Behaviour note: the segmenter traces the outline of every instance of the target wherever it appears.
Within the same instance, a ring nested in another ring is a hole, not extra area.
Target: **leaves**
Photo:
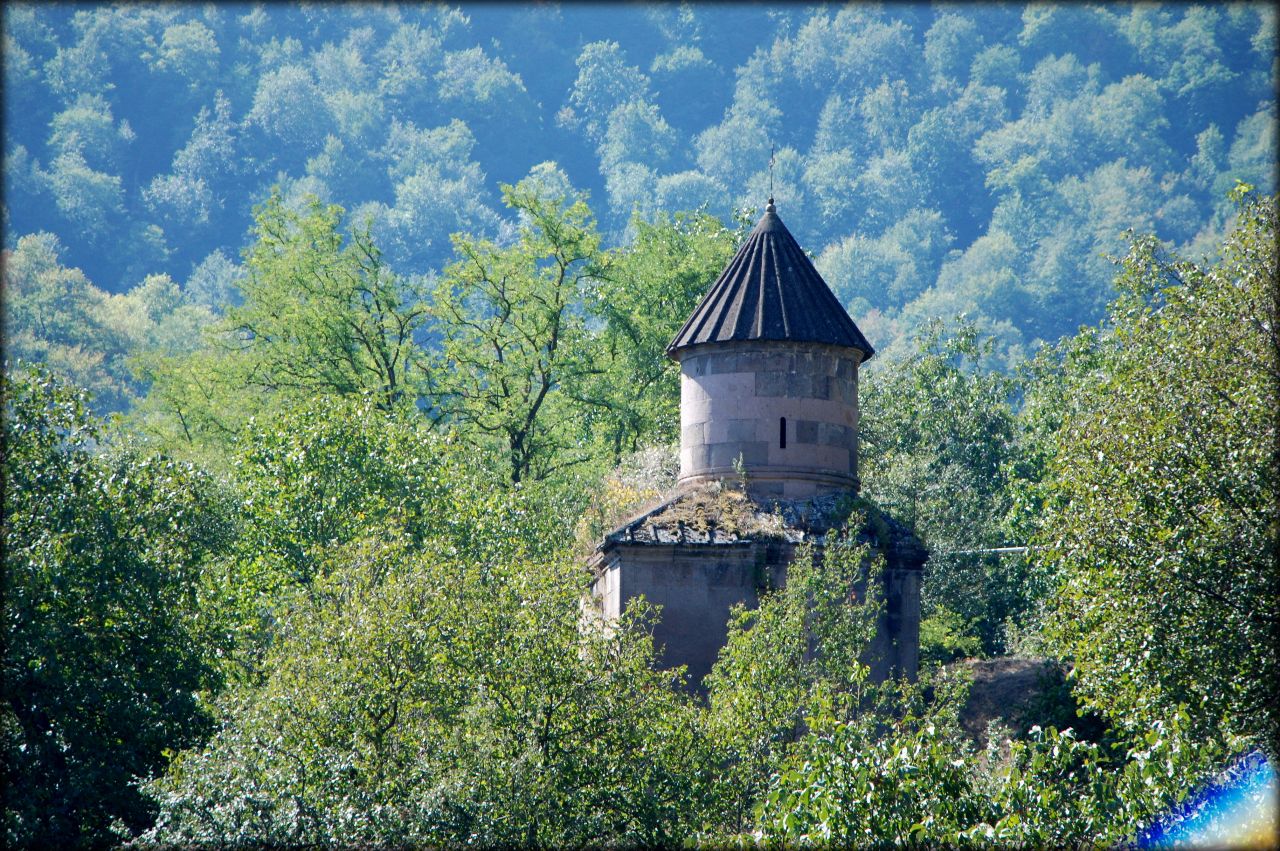
[[[1139,236],[1121,266],[1122,295],[1112,308],[1112,331],[1101,339],[1094,381],[1077,383],[1077,398],[1058,434],[1039,540],[1044,552],[1037,558],[1061,579],[1052,607],[1050,637],[1077,661],[1081,692],[1121,725],[1140,725],[1170,705],[1185,703],[1194,723],[1217,734],[1241,735],[1259,744],[1274,742],[1277,726],[1265,684],[1274,677],[1274,657],[1263,647],[1279,616],[1272,556],[1275,537],[1275,399],[1280,380],[1276,327],[1275,199],[1248,199],[1216,265],[1204,266],[1167,258],[1156,240]]]
[[[187,466],[120,448],[106,455],[94,450],[103,430],[87,413],[87,400],[44,370],[24,369],[4,379],[5,475],[4,538],[5,647],[2,704],[5,757],[12,781],[5,808],[6,842],[20,846],[101,844],[114,821],[135,832],[150,823],[151,809],[131,781],[162,769],[168,751],[196,744],[208,728],[201,696],[219,684],[211,658],[223,646],[200,606],[198,590],[205,564],[228,544],[231,531],[221,493],[208,479]]]

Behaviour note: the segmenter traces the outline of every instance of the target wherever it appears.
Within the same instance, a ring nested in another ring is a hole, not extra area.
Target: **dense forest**
[[[4,10],[4,665],[5,843],[25,847],[169,843],[454,845],[915,844],[1047,846],[1161,841],[1198,790],[1280,757],[1280,722],[1267,683],[1276,681],[1280,338],[1276,179],[1276,14],[1268,4],[1216,5],[527,5],[5,5]],[[792,565],[786,585],[734,620],[704,696],[657,664],[652,607],[634,606],[609,630],[583,629],[584,557],[608,529],[673,489],[680,375],[663,351],[773,194],[783,218],[878,352],[861,376],[863,496],[911,526],[928,547],[919,682],[871,682],[864,661],[877,597],[850,604],[847,589],[876,564],[855,536]],[[966,658],[1042,658],[1070,673],[1038,725],[992,727],[979,743],[962,726]]]

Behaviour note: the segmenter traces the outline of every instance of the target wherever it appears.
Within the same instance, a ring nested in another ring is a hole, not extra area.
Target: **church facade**
[[[681,434],[679,490],[675,496],[609,533],[591,558],[593,600],[606,619],[616,618],[639,595],[662,608],[653,636],[666,666],[687,665],[691,685],[698,688],[725,642],[730,608],[740,602],[755,607],[762,593],[785,583],[787,567],[801,543],[812,543],[819,558],[827,535],[841,529],[851,513],[864,519],[856,533],[884,557],[884,612],[868,658],[874,677],[914,676],[918,665],[920,576],[927,553],[910,531],[858,496],[858,370],[875,352],[782,222],[771,199],[762,218],[666,350],[681,366]]]

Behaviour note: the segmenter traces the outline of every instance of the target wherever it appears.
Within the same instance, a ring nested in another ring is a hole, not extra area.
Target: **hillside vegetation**
[[[1192,256],[1212,249],[1230,212],[1224,196],[1238,179],[1270,192],[1275,154],[1275,13],[1267,4],[1144,6],[853,6],[842,8],[701,6],[529,7],[109,5],[43,7],[12,4],[5,11],[5,222],[7,248],[25,234],[54,234],[40,249],[108,293],[130,293],[157,274],[175,282],[186,303],[217,308],[234,297],[254,208],[277,185],[291,207],[310,195],[345,207],[352,225],[367,226],[390,268],[402,276],[437,273],[452,260],[451,233],[502,239],[514,221],[497,188],[554,161],[564,185],[588,192],[608,247],[633,239],[632,218],[702,208],[727,221],[739,207],[759,211],[772,181],[781,213],[875,345],[901,348],[928,318],[965,312],[997,337],[997,360],[1007,364],[1103,315],[1112,273],[1104,254],[1121,252],[1126,227],[1153,233]]]
[[[1083,847],[1157,839],[1180,825],[1193,791],[1280,753],[1275,657],[1280,292],[1275,185],[1276,16],[1270,6],[597,6],[38,5],[5,5],[3,696],[6,846],[217,845],[541,846],[778,844]],[[931,553],[922,590],[921,681],[871,683],[864,655],[881,607],[871,552],[837,531],[821,560],[805,551],[755,612],[737,611],[703,697],[687,690],[684,671],[659,668],[650,625],[663,613],[637,603],[609,630],[583,628],[584,549],[673,485],[680,375],[664,349],[755,221],[772,179],[780,213],[878,350],[859,376],[862,497],[914,529]],[[1068,671],[1037,687],[1053,725],[970,730],[998,695],[990,671]]]

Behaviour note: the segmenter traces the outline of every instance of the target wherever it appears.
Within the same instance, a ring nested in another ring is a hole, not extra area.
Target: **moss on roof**
[[[927,554],[911,530],[866,499],[846,490],[798,500],[756,497],[736,482],[713,482],[683,491],[646,510],[607,534],[598,548],[599,552],[621,543],[653,545],[734,545],[769,540],[791,543],[811,542],[822,545],[829,534],[856,530],[856,535],[884,553],[890,562],[920,568]]]

